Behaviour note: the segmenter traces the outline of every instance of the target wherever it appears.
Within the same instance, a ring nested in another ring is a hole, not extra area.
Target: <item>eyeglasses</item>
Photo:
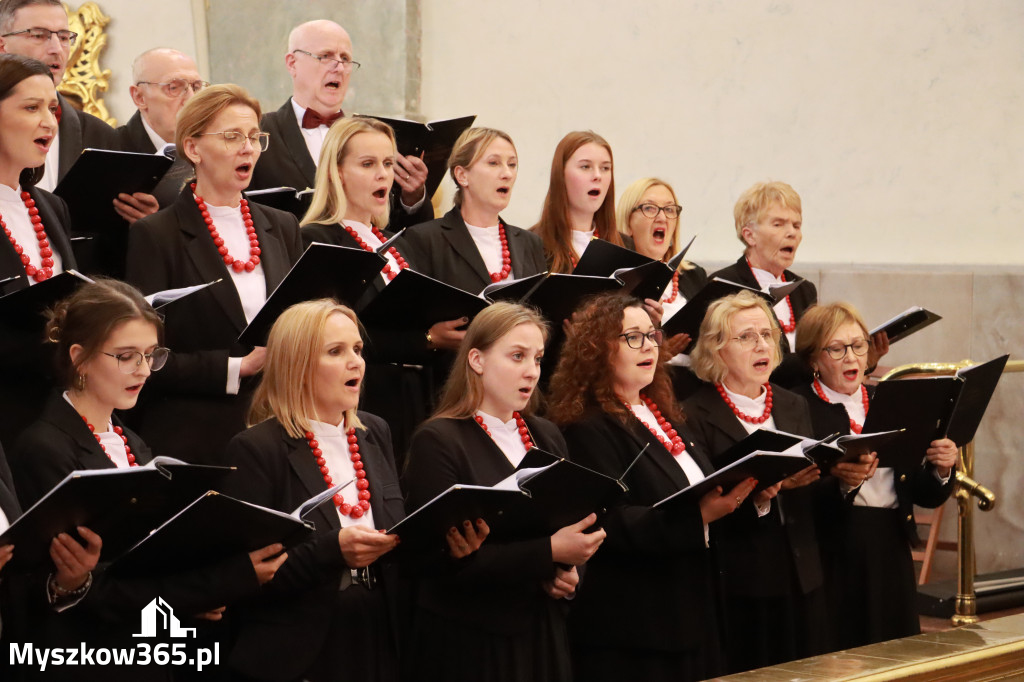
[[[264,153],[269,147],[269,142],[270,134],[266,132],[254,133],[250,135],[246,135],[238,131],[223,131],[219,132],[201,133],[196,136],[215,135],[221,135],[226,149],[231,152],[236,152],[240,151],[244,148],[246,140],[251,143],[252,147]]]
[[[62,30],[54,31],[44,28],[38,27],[34,27],[4,34],[1,37],[23,36],[37,43],[42,44],[50,41],[51,37],[56,35],[62,45],[70,46],[75,44],[78,34],[69,30]]]
[[[757,347],[759,340],[762,340],[766,345],[770,346],[777,344],[780,338],[780,331],[777,329],[764,329],[759,332],[751,330],[748,330],[731,339],[739,342],[739,346],[745,350],[751,350]]]
[[[166,364],[170,351],[167,347],[156,347],[148,355],[136,350],[123,352],[118,354],[103,352],[103,355],[109,356],[117,359],[118,368],[121,373],[130,374],[134,373],[141,365],[144,359],[152,372],[159,371]]]
[[[181,96],[189,88],[192,93],[196,93],[210,85],[207,81],[199,80],[173,79],[166,82],[155,82],[139,81],[135,85],[156,85],[161,86],[161,90],[169,97],[174,98]]]
[[[849,344],[832,344],[822,349],[834,360],[842,360],[847,355],[847,349],[850,349],[857,356],[864,356],[867,352],[869,348],[869,344],[867,340],[860,338]]]
[[[634,208],[633,211],[640,211],[646,217],[652,219],[657,218],[658,214],[663,211],[667,219],[671,220],[679,218],[682,208],[680,205],[675,204],[664,206],[658,206],[654,204],[644,203]]]
[[[327,56],[317,55],[305,50],[297,49],[292,53],[300,53],[308,56],[318,61],[323,66],[329,70],[338,69],[348,72],[354,71],[359,69],[362,64],[345,57],[340,59]]]
[[[661,345],[663,341],[663,330],[659,329],[655,329],[646,333],[636,331],[632,331],[618,335],[625,339],[628,346],[633,349],[640,349],[643,347],[645,340],[650,341],[652,345],[656,347]]]

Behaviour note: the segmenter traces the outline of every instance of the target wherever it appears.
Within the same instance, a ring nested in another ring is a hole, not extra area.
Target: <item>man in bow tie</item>
[[[330,123],[343,115],[342,108],[352,73],[360,67],[354,60],[351,39],[343,27],[329,20],[316,20],[299,25],[290,33],[285,63],[293,82],[293,96],[278,110],[264,114],[261,124],[262,129],[271,135],[269,150],[263,153],[254,170],[250,190],[289,186],[299,190],[313,187],[321,148]],[[429,197],[425,197],[426,166],[419,157],[397,155],[395,167],[395,187],[392,193],[391,228],[396,229],[434,219]]]

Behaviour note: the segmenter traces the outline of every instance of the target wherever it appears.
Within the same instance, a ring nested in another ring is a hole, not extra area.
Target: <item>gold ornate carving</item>
[[[106,45],[107,37],[103,28],[111,21],[94,2],[87,2],[79,7],[77,11],[72,12],[65,3],[64,7],[68,13],[70,30],[78,33],[78,37],[69,57],[68,66],[63,80],[58,87],[60,93],[80,104],[82,110],[104,120],[112,126],[116,126],[116,120],[110,116],[103,100],[98,94],[109,90],[110,69],[101,69],[99,63],[100,53]]]

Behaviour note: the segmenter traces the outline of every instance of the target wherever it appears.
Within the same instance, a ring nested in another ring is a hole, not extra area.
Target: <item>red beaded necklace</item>
[[[724,401],[738,418],[748,423],[755,424],[760,424],[765,422],[770,418],[773,402],[771,385],[767,383],[764,386],[767,392],[765,402],[765,408],[763,414],[757,417],[751,417],[740,411],[728,396],[722,383],[715,384],[717,390]]]
[[[790,321],[786,323],[779,322],[784,333],[792,333],[796,327],[795,313],[789,295],[787,295],[785,299],[789,309],[790,315]],[[748,259],[746,260],[748,265],[753,275],[753,267]],[[780,279],[784,284],[786,281],[785,274],[783,272]]]
[[[362,462],[355,427],[347,429],[346,433],[350,457],[355,471],[358,502],[351,504],[345,502],[341,492],[334,494],[333,500],[340,513],[354,519],[360,519],[370,508],[370,499],[369,482],[366,476],[365,466]],[[318,442],[311,431],[306,431],[304,435],[322,475],[324,481],[329,488],[333,486],[333,481]]]
[[[119,426],[113,426],[113,430],[121,439],[124,444],[127,461],[130,467],[138,466],[136,458],[132,453],[126,438],[123,433],[123,429]],[[84,415],[80,415],[90,431],[93,435],[103,451],[112,462],[114,460],[107,451],[101,440],[100,435],[95,432],[95,428]]]
[[[220,236],[213,222],[203,198],[195,193],[197,183],[191,183],[191,189],[194,195],[194,199],[209,232],[225,264],[231,267],[234,271],[239,273],[243,271],[252,272],[260,262],[260,250],[258,238],[252,219],[247,200],[243,197],[240,202],[241,215],[250,243],[250,257],[248,261],[243,261],[235,258],[230,255],[224,241]]]
[[[675,301],[678,295],[679,291],[679,275],[678,271],[673,273],[671,284],[672,284],[672,292],[670,296],[664,299],[663,303],[671,303]]]
[[[638,417],[638,419],[651,433],[666,450],[675,456],[679,456],[685,452],[685,445],[678,433],[664,417],[655,402],[641,392],[640,396],[642,400],[655,417],[658,425],[671,441],[666,440],[660,433],[649,424]],[[627,408],[631,408],[627,402]]]
[[[345,229],[361,248],[368,252],[374,251],[359,235],[355,229],[344,223],[341,224]],[[409,268],[408,264],[394,246],[388,248],[388,253],[394,258],[398,265],[400,271]],[[393,271],[391,263],[387,263],[382,271],[385,275],[389,283],[396,277],[398,273]],[[382,244],[386,241],[386,237],[379,229],[370,224],[370,228],[375,237],[379,239]]]
[[[514,411],[513,416],[516,421],[521,440],[527,451],[531,450],[534,446],[530,433],[525,421],[518,411]],[[493,437],[484,421],[483,416],[477,415],[473,419],[493,441]]]
[[[824,391],[819,381],[816,377],[813,382],[814,389],[816,393],[824,402],[831,403]],[[869,403],[868,394],[865,387],[862,384],[860,387],[862,404],[866,415],[869,408]],[[851,432],[859,435],[862,431],[863,425],[857,424],[851,417],[849,421]]]
[[[37,282],[44,281],[52,276],[54,263],[52,250],[35,201],[27,191],[22,191],[20,196],[27,210],[39,244],[41,261],[39,267],[31,265],[29,255],[24,252],[24,247],[18,244],[12,232],[0,215],[0,225],[21,261],[27,276],[31,277]]]
[[[501,269],[499,273],[488,273],[493,284],[502,281],[508,277],[511,271],[511,261],[505,227],[503,223],[499,222],[499,238],[501,247],[502,265]]]

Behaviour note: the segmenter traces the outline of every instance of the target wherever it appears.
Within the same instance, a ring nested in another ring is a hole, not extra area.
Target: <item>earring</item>
[[[75,385],[76,390],[81,391],[85,390],[86,384],[86,376],[82,374],[76,374]]]
[[[816,380],[820,378],[820,373],[817,367],[813,368],[813,376]]]

